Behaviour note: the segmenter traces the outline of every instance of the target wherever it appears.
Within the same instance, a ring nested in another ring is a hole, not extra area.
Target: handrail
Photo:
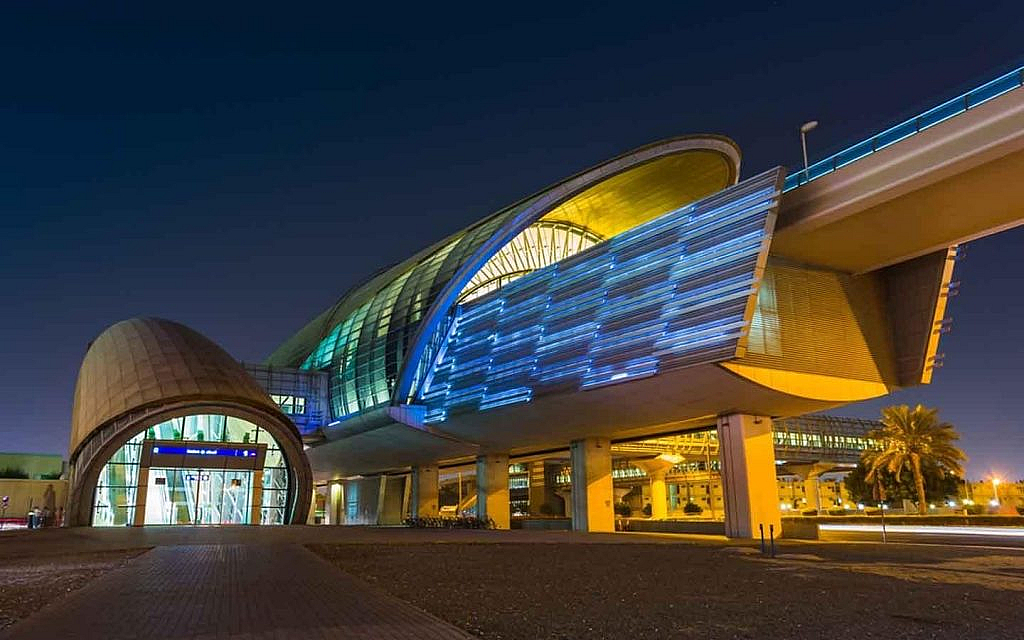
[[[785,179],[783,193],[787,192],[837,170],[842,167],[918,133],[939,123],[963,113],[988,101],[1024,85],[1024,67],[1020,67],[961,95],[946,101],[918,115],[892,127],[868,139],[846,148],[801,170],[792,173]]]

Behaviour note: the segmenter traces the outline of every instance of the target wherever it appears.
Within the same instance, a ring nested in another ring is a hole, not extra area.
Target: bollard
[[[776,554],[775,548],[774,533],[774,524],[770,524],[769,529],[770,534],[771,554],[771,558],[775,558]]]
[[[760,538],[760,551],[763,556],[766,552],[765,543],[764,530],[763,523],[759,524]]]

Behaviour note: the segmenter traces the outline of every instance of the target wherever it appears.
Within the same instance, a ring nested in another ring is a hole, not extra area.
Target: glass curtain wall
[[[503,211],[464,232],[437,245],[435,250],[366,295],[361,291],[339,304],[334,317],[325,323],[326,333],[309,355],[299,366],[303,369],[329,370],[331,375],[330,390],[332,419],[340,419],[385,404],[389,401],[407,356],[407,351],[425,314],[465,262],[510,219],[535,202],[532,198]],[[542,233],[537,245],[538,257],[532,262],[541,266],[549,262],[542,256],[559,254],[590,242],[575,232],[555,234],[549,230]],[[423,373],[417,368],[417,377]]]
[[[286,461],[277,442],[269,432],[248,421],[224,415],[190,415],[169,420],[145,429],[116,451],[100,472],[93,505],[93,526],[127,526],[134,522],[138,484],[140,456],[144,439],[177,440],[200,442],[262,443],[267,445],[260,519],[261,524],[284,524],[286,516],[289,482]],[[150,469],[150,492],[159,476],[167,483],[157,493],[168,492],[167,501],[184,503],[184,512],[190,514],[188,523],[205,523],[203,519],[223,518],[225,497],[214,507],[219,499],[207,494],[205,512],[195,506],[203,502],[202,493],[197,500],[195,483],[199,482],[199,492],[205,483],[208,491],[236,491],[232,486],[236,480],[251,491],[251,472],[179,469],[171,470]],[[191,499],[185,485],[191,486]]]

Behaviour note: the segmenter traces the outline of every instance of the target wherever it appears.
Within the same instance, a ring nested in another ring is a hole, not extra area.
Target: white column
[[[759,525],[763,525],[766,539],[769,534],[769,528],[773,525],[776,537],[781,536],[781,517],[777,484],[771,418],[741,414],[733,414],[719,418],[718,427],[719,450],[725,507],[725,527],[727,536],[733,538],[754,538],[759,536]]]
[[[510,529],[509,478],[508,470],[509,464],[509,458],[507,454],[488,454],[477,457],[477,516],[482,519],[490,518],[494,523],[497,529]]]
[[[572,519],[573,531],[606,532],[614,531],[614,503],[610,440],[603,438],[589,438],[582,440],[573,441],[570,448],[571,462]]]

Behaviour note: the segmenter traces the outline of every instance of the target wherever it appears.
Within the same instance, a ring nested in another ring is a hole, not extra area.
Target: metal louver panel
[[[461,305],[421,392],[427,423],[443,422],[451,412],[481,410],[532,400],[535,394],[581,390],[621,383],[692,365],[722,361],[735,357],[747,333],[774,223],[784,171],[776,168],[703,200],[671,212],[629,230],[576,255],[526,275],[495,292]]]

